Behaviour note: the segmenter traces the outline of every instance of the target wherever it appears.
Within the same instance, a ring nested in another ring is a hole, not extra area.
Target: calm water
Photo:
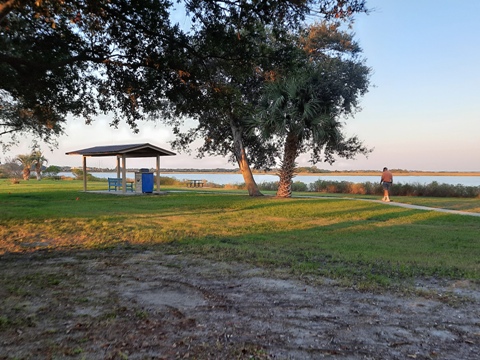
[[[480,176],[394,176],[394,183],[411,184],[428,184],[434,181],[447,184],[454,185],[460,184],[466,186],[480,186]],[[230,184],[240,184],[244,182],[243,178],[241,174],[207,174],[169,173],[161,174],[161,176],[165,176],[175,178],[179,180],[194,179],[206,180],[209,182],[221,185]],[[317,180],[336,181],[346,181],[354,183],[374,182],[379,182],[381,176],[321,176],[317,175],[313,176],[296,176],[293,181],[299,181],[308,184],[316,182]],[[271,182],[278,181],[278,177],[274,175],[264,175],[256,174],[254,176],[256,183]],[[116,177],[116,173],[98,172],[93,172],[92,175],[101,178]],[[72,173],[64,172],[58,175],[74,177]],[[131,172],[127,172],[127,178],[134,179],[135,175]]]

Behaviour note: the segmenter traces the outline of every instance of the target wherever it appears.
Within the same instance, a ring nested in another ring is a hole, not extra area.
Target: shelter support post
[[[83,156],[83,188],[85,193],[87,190],[87,171],[86,160],[86,156]]]
[[[122,158],[122,193],[126,193],[126,157],[123,153]]]
[[[117,156],[117,178],[120,178],[120,166],[121,168],[120,162],[120,158],[121,157]]]
[[[160,157],[161,156],[157,155],[156,160],[156,186],[157,192],[160,192]]]

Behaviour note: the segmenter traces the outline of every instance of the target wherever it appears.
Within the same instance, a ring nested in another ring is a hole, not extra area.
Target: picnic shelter
[[[156,158],[156,190],[160,192],[160,156],[172,156],[176,154],[168,150],[146,143],[142,144],[111,145],[107,146],[99,146],[73,151],[67,152],[66,155],[82,155],[83,159],[83,171],[84,175],[83,184],[84,191],[87,191],[87,157],[100,157],[115,156],[117,160],[117,178],[122,178],[122,192],[126,194],[126,186],[127,182],[126,175],[126,158],[145,158],[149,157]]]

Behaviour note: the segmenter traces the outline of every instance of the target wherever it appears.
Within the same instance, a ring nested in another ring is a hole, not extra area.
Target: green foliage
[[[43,166],[43,164],[49,162],[35,143],[35,146],[33,147],[31,155],[36,174],[37,180],[41,180],[41,174]]]
[[[307,191],[307,187],[308,188],[306,184],[302,182],[298,181],[294,181],[292,184],[292,191],[297,192],[303,192]]]
[[[163,185],[169,186],[174,185],[180,185],[184,184],[179,180],[175,178],[163,176],[160,176],[160,184]]]
[[[480,186],[473,186],[441,184],[437,182],[433,182],[429,184],[422,184],[418,183],[412,184],[393,184],[390,192],[391,196],[414,197],[438,197],[443,198],[447,197],[454,198],[480,198]],[[379,196],[383,194],[383,187],[378,183],[367,182],[363,183],[356,183],[345,181],[318,180],[313,183],[306,184],[300,181],[291,182],[292,192],[312,192],[317,193],[340,194],[363,195]],[[278,187],[278,182],[264,182],[257,184],[262,191],[277,191]],[[244,190],[244,184],[237,187]]]
[[[274,182],[263,182],[258,184],[259,188],[262,190],[273,191],[277,191],[278,187],[278,181]]]
[[[74,176],[75,176],[75,180],[83,180],[84,178],[84,173],[82,169],[78,168],[72,168],[71,171]],[[95,176],[89,173],[87,173],[87,181],[97,181],[106,182],[107,180],[107,179],[95,177]]]
[[[51,165],[44,170],[44,172],[45,176],[50,177],[57,176],[60,171],[61,173],[61,169],[59,166]]]
[[[371,151],[365,147],[357,137],[346,138],[343,129],[344,124],[339,117],[352,115],[358,108],[359,99],[368,91],[370,70],[358,56],[361,50],[353,40],[353,35],[340,31],[338,25],[328,26],[324,23],[313,25],[291,37],[291,41],[304,51],[293,52],[296,61],[291,63],[289,68],[278,74],[274,81],[267,83],[260,99],[258,115],[251,125],[258,129],[265,142],[274,144],[282,158],[279,173],[280,178],[277,196],[287,197],[291,196],[291,184],[295,171],[295,160],[299,155],[311,151],[313,163],[321,161],[334,162],[334,156],[353,158],[359,154],[367,154]]]
[[[74,175],[77,180],[83,180],[83,177],[84,173],[82,169],[78,168],[72,168],[71,171],[73,175]]]
[[[34,165],[34,159],[32,155],[33,154],[21,154],[16,156],[15,160],[19,162],[23,168],[22,172],[23,180],[28,181],[30,178],[32,166]]]
[[[140,78],[145,75],[145,71],[132,71],[132,65],[146,67],[143,59],[156,57],[153,53],[159,38],[166,39],[166,33],[175,37],[175,28],[167,22],[170,3],[160,0],[146,0],[141,2],[105,1],[95,1],[88,0],[79,2],[39,1],[26,7],[24,2],[15,3],[13,7],[4,7],[2,13],[0,46],[2,50],[2,59],[0,63],[2,124],[0,134],[10,134],[15,137],[22,133],[33,133],[44,141],[52,143],[57,135],[61,134],[67,115],[86,118],[88,122],[99,113],[112,113],[115,121],[122,115],[132,126],[140,117],[139,103],[144,109],[157,100],[156,94],[149,88],[151,100],[135,101],[141,94]],[[165,51],[163,46],[160,52]]]
[[[259,188],[262,190],[271,191],[277,191],[279,182],[264,182],[259,184]],[[294,181],[296,182],[292,182],[291,189],[292,187],[292,191],[297,192],[304,192],[308,191],[308,187],[305,183],[298,181]]]
[[[329,170],[319,169],[315,166],[310,166],[312,167],[297,167],[297,171],[300,173],[331,173],[331,171]]]
[[[148,114],[154,115],[166,108],[165,98],[180,106],[188,98],[190,92],[196,93],[201,83],[196,81],[210,72],[212,81],[223,71],[214,65],[217,59],[229,60],[231,67],[249,62],[258,53],[250,39],[259,23],[268,24],[275,29],[285,26],[289,29],[303,21],[306,14],[317,13],[327,17],[346,18],[357,12],[365,11],[365,2],[360,0],[334,1],[308,1],[299,6],[294,0],[281,0],[264,2],[236,0],[227,2],[206,0],[182,1],[186,11],[184,17],[195,25],[183,31],[173,18],[175,2],[166,0],[146,0],[140,1],[106,0],[65,1],[53,0],[49,1],[13,1],[0,8],[0,46],[1,50],[0,65],[0,119],[0,135],[12,135],[14,143],[22,133],[31,133],[50,143],[62,132],[68,115],[92,121],[99,113],[113,114],[113,126],[124,120],[135,130],[138,122]]]
[[[171,177],[168,177],[160,176],[160,181],[161,185],[178,185],[179,183],[180,182],[176,179]]]

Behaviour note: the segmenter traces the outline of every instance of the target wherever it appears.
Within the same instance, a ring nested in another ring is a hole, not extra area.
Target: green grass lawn
[[[362,284],[388,285],[420,276],[480,280],[480,218],[395,207],[380,203],[365,202],[332,196],[313,198],[278,199],[274,197],[250,198],[245,192],[205,191],[170,192],[166,195],[132,196],[86,193],[81,191],[83,185],[81,181],[29,181],[14,185],[6,180],[0,180],[0,254],[43,251],[47,254],[69,251],[115,247],[146,247],[160,251],[190,253],[216,260],[248,262],[263,267],[286,270],[298,274],[321,277],[325,276]],[[480,199],[426,199],[400,198],[394,200],[428,206],[434,204],[461,210],[478,211]],[[107,190],[106,182],[89,182],[89,190]]]

